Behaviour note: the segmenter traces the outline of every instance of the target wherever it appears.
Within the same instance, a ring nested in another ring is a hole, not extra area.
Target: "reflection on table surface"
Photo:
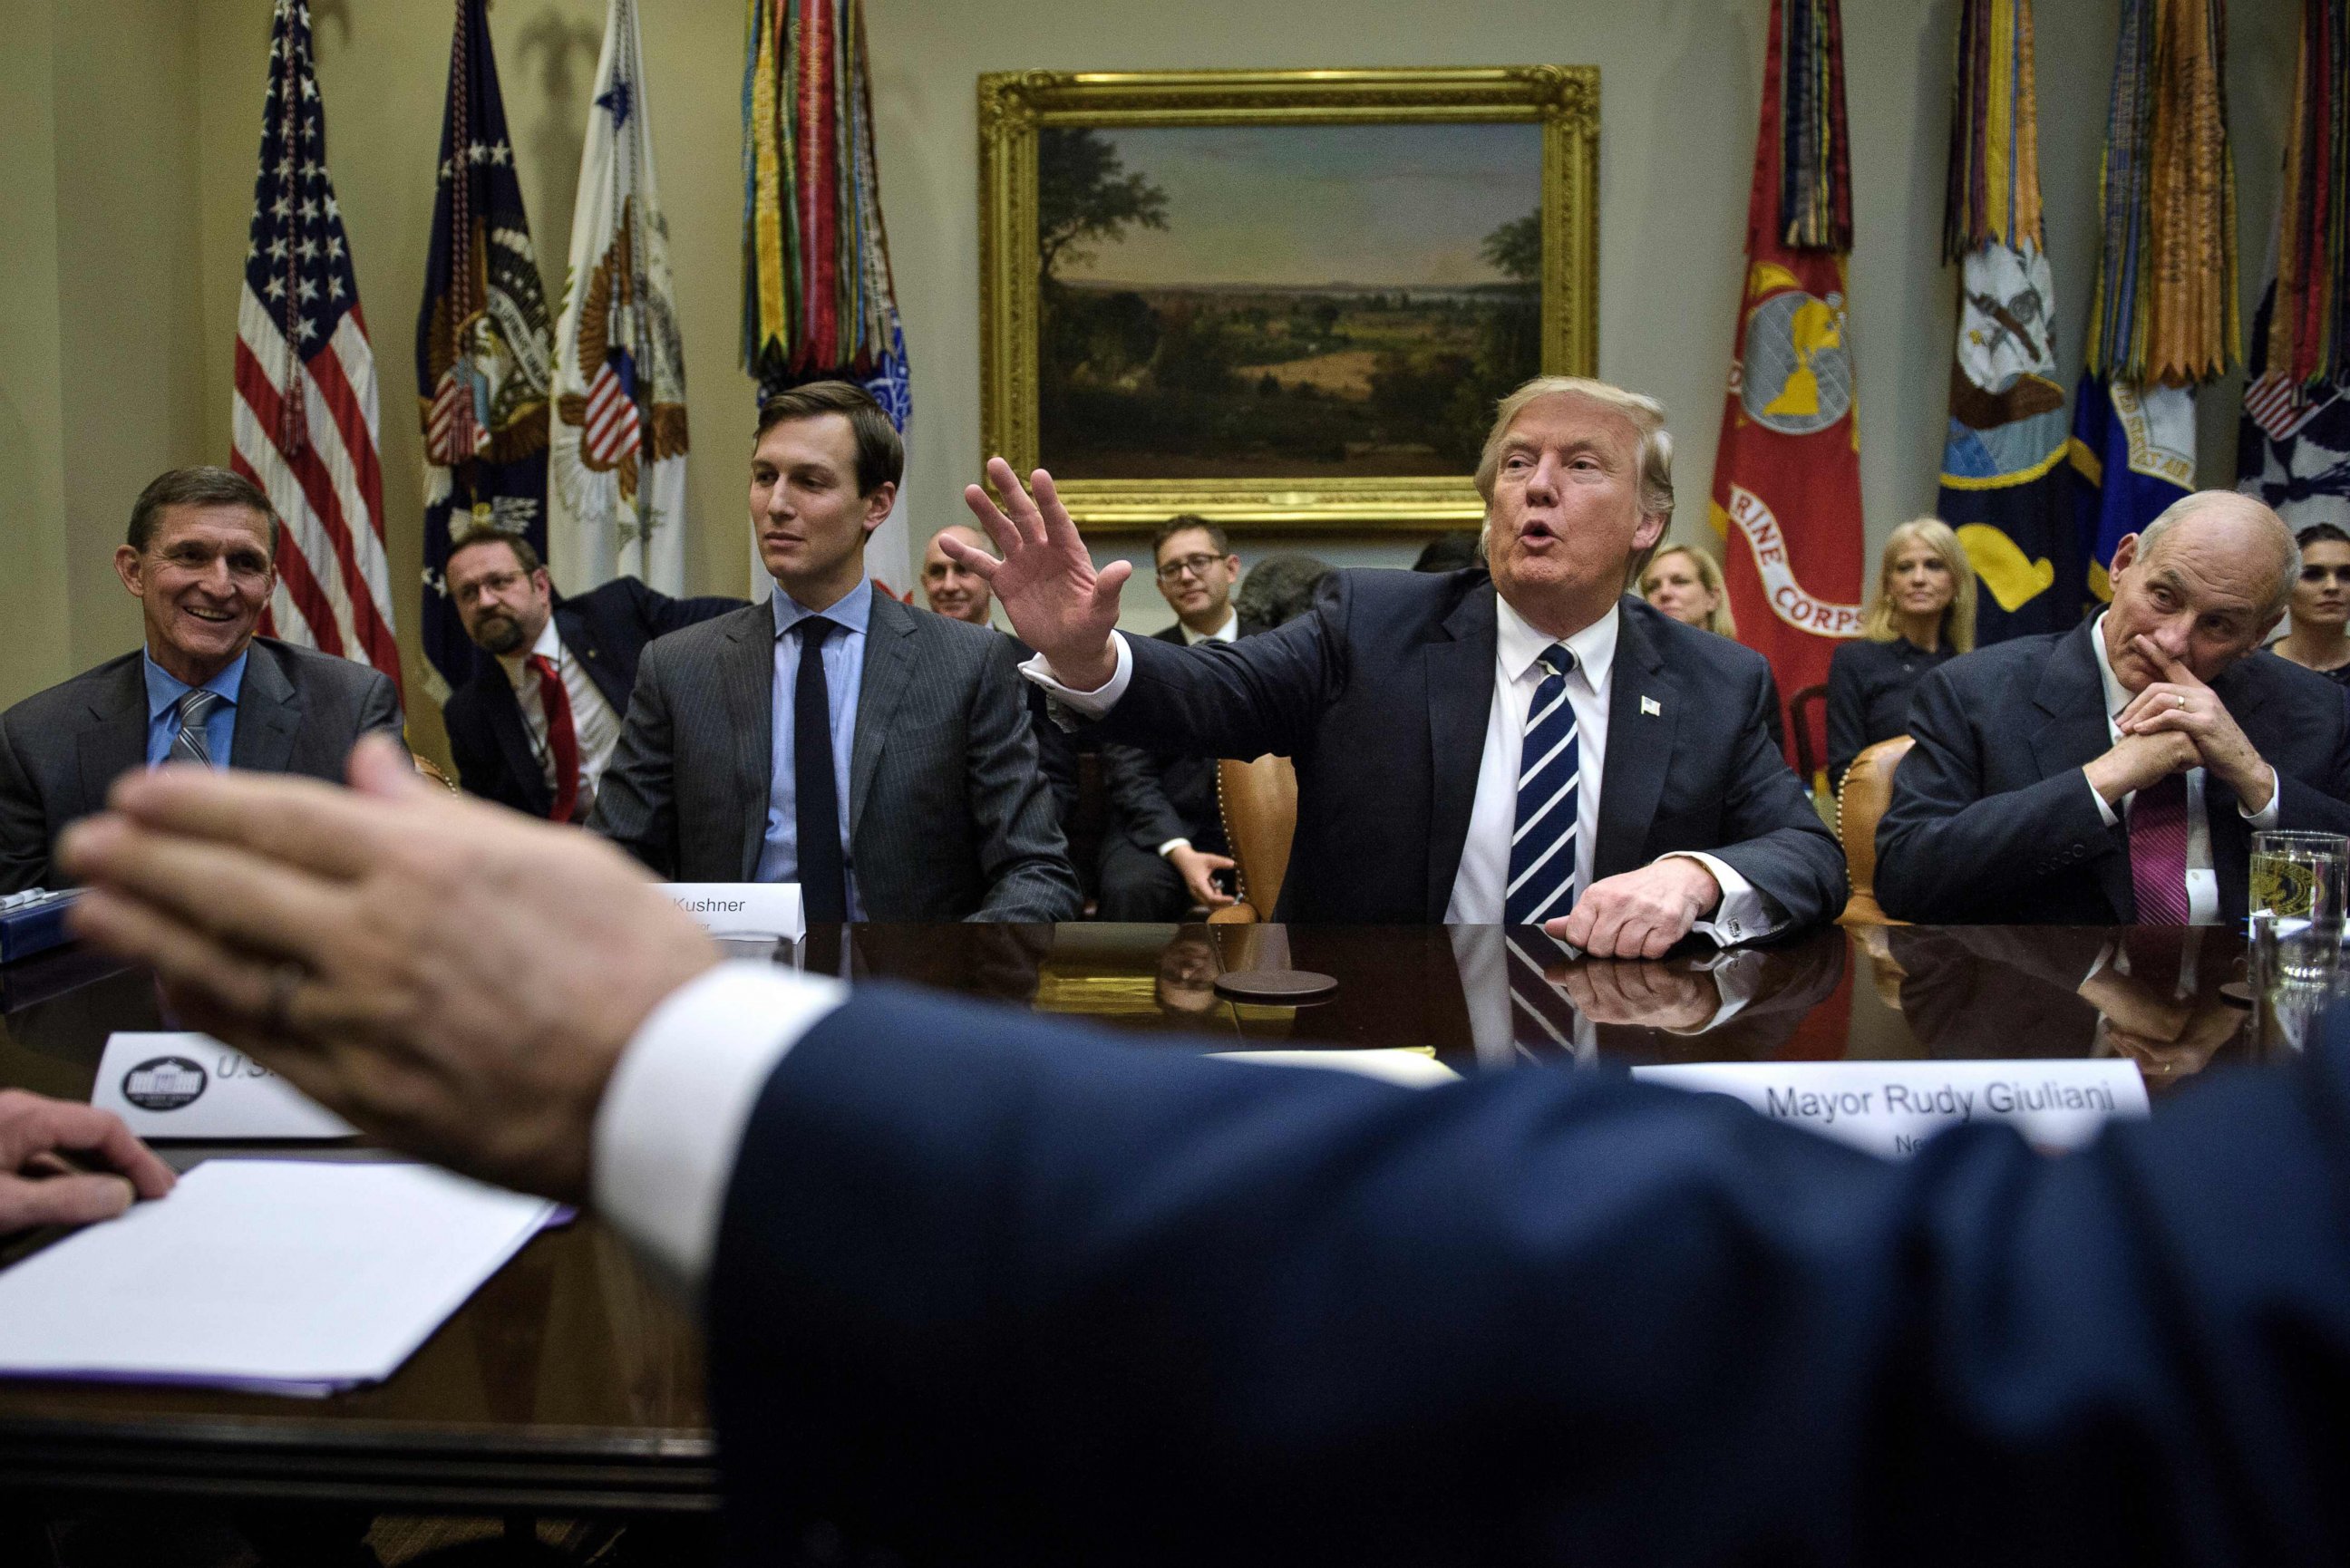
[[[1170,1048],[1424,1047],[1463,1074],[1534,1064],[1564,1068],[1649,1062],[2122,1056],[2136,1062],[2158,1094],[2215,1062],[2255,1058],[2246,1011],[2220,993],[2245,971],[2242,937],[2226,931],[1896,927],[1815,932],[1795,941],[1722,953],[1700,948],[1652,963],[1584,960],[1531,929],[1064,925],[1056,927],[963,925],[823,928],[775,959],[856,980],[914,982],[1098,1023]],[[314,1456],[331,1429],[392,1450],[504,1444],[543,1467],[551,1453],[643,1472],[677,1465],[675,1506],[701,1506],[709,1482],[697,1333],[682,1313],[652,1288],[611,1234],[588,1220],[536,1241],[386,1385],[319,1402],[152,1388],[0,1384],[0,1485],[51,1464],[80,1473],[99,1461],[83,1438],[129,1428],[281,1438],[281,1452]],[[70,948],[0,970],[0,1084],[84,1097],[109,1032],[175,1027],[149,977]],[[1338,980],[1335,996],[1313,1006],[1256,1005],[1225,999],[1219,977],[1283,968],[1319,971]],[[615,1494],[643,1507],[639,1473]]]

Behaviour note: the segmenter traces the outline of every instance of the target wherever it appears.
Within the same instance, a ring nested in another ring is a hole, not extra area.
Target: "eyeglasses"
[[[1160,582],[1172,583],[1187,573],[1196,577],[1203,578],[1211,568],[1222,563],[1225,557],[1211,554],[1196,554],[1161,563],[1156,569],[1156,576]]]
[[[503,595],[525,581],[527,575],[517,570],[492,574],[470,583],[459,585],[452,592],[452,597],[461,605],[469,604],[477,599],[494,595]]]

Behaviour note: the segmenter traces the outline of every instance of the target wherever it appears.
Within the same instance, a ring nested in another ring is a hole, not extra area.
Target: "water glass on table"
[[[2345,915],[2345,877],[2350,877],[2350,841],[2342,835],[2266,829],[2253,834],[2250,859],[2250,898],[2255,963],[2272,959],[2275,968],[2263,968],[2264,978],[2272,982],[2316,984],[2328,981],[2337,967]]]

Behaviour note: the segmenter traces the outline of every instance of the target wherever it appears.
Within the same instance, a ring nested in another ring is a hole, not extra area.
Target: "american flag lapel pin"
[[[1661,716],[1661,706],[1652,696],[1643,694],[1640,699],[1640,709],[1643,715],[1655,716]]]

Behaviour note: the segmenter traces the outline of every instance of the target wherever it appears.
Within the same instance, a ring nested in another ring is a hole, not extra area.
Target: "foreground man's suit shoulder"
[[[1951,660],[1921,677],[1911,702],[1908,730],[1917,743],[1903,760],[1877,836],[1877,894],[1887,913],[1903,919],[1939,923],[2114,924],[2137,919],[2126,823],[2106,826],[2082,769],[2113,744],[2090,623],[2065,633],[2017,639]],[[2350,833],[2350,694],[2326,679],[2281,659],[2246,657],[2221,671],[2210,687],[2279,779],[2279,827]],[[2206,814],[2221,916],[2240,919],[2246,910],[2250,835],[2233,791],[2207,774]]]
[[[1296,760],[1300,811],[1280,916],[1301,921],[1437,922],[1444,919],[1469,826],[1496,676],[1497,594],[1482,569],[1444,574],[1350,569],[1330,575],[1313,611],[1258,637],[1180,649],[1151,639],[1131,638],[1132,684],[1101,725],[1105,737],[1246,759],[1274,751]],[[1674,622],[1636,599],[1620,599],[1594,877],[1633,870],[1671,851],[1700,850],[1721,857],[1800,927],[1840,911],[1846,889],[1842,853],[1766,732],[1772,697],[1767,664],[1749,649]]]
[[[1729,1102],[1586,1075],[1522,1071],[1419,1092],[1324,1072],[1242,1066],[1108,1044],[1107,1038],[879,986],[863,987],[801,1038],[765,1082],[731,1179],[709,1288],[713,1390],[733,1521],[745,1549],[824,1533],[914,1562],[2321,1563],[2350,1554],[2349,1444],[2330,1390],[2350,1373],[2349,1063],[2336,1046],[2287,1070],[2191,1086],[2149,1124],[2117,1124],[2089,1151],[2051,1160],[2002,1127],[1961,1128],[1898,1165],[1766,1121]]]
[[[913,609],[875,590],[863,661],[847,801],[852,869],[867,917],[879,920],[962,919],[1050,921],[1075,918],[1082,906],[1030,726],[1013,643],[993,631]],[[589,824],[661,875],[681,881],[747,881],[755,874],[764,833],[773,766],[774,610],[759,603],[661,638],[646,648],[619,743]]]
[[[25,700],[0,714],[0,892],[61,884],[49,861],[55,840],[68,823],[100,809],[114,778],[145,762],[149,708],[141,652],[135,649]],[[372,667],[269,639],[253,639],[235,709],[230,765],[253,771],[296,774],[340,783],[350,749],[361,734],[380,730],[399,738],[403,720],[397,691],[389,679]]]

